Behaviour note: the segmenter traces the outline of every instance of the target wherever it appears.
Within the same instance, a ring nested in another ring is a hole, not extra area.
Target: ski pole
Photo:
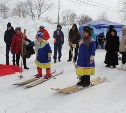
[[[23,54],[24,56],[23,49],[24,49],[23,46],[23,42],[25,37],[26,31],[26,29],[24,29],[23,37],[21,45],[21,57],[22,55],[21,64],[21,69],[20,76],[19,76],[21,80],[23,77],[22,72],[23,70],[23,66],[22,68],[23,64]]]

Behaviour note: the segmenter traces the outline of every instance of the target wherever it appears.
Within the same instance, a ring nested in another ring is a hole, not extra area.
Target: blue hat
[[[44,36],[42,32],[38,32],[36,36],[39,37],[43,38]]]

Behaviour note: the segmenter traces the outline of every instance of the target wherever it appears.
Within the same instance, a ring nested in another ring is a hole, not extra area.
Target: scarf
[[[92,37],[90,36],[86,37],[83,38],[83,42],[88,48],[91,41],[92,41]]]

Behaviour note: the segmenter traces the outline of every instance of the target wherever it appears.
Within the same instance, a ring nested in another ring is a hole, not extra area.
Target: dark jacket
[[[64,44],[64,35],[62,31],[60,31],[56,30],[56,32],[55,30],[53,35],[54,39],[54,44]]]
[[[31,55],[35,54],[35,53],[34,49],[30,47],[25,44],[23,44],[23,58],[30,58],[31,56]],[[25,41],[30,42],[32,41],[27,38],[25,38]]]
[[[79,42],[81,38],[81,36],[78,30],[78,29],[74,31],[71,29],[69,33],[69,42],[73,44],[79,44]]]
[[[4,41],[8,47],[10,47],[12,42],[12,39],[15,33],[14,28],[13,30],[13,26],[12,29],[10,31],[8,30],[5,31],[4,36]]]
[[[103,44],[104,42],[104,38],[106,37],[102,34],[101,33],[98,37],[98,42],[99,44]]]
[[[113,36],[109,37],[106,44],[105,49],[108,51],[115,52],[113,51],[118,52],[119,50],[119,37],[118,36],[112,37]]]

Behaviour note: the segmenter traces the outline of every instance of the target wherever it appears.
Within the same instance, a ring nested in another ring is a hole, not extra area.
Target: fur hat
[[[85,26],[83,29],[83,31],[87,32],[87,34],[88,32],[90,36],[91,34],[91,28],[89,26]]]

